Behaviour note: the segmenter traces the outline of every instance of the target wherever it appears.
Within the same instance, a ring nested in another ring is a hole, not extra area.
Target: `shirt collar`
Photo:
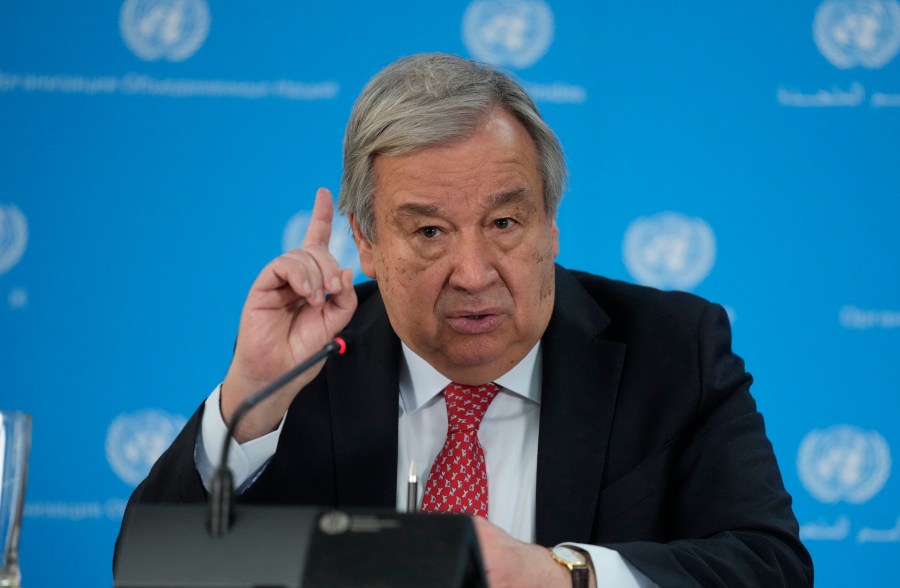
[[[434,400],[451,381],[414,352],[406,344],[401,342],[404,360],[400,370],[400,395],[403,408],[407,414],[415,412]],[[493,381],[502,387],[501,393],[509,393],[530,401],[540,404],[542,367],[541,358],[541,345],[539,340],[525,357],[509,371]]]

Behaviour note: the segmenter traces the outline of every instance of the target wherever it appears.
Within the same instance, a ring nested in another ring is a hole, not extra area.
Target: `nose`
[[[485,290],[497,279],[498,273],[495,266],[494,253],[486,237],[479,231],[468,233],[464,232],[454,241],[451,256],[452,267],[449,278],[449,285],[453,288],[471,293],[475,293]]]

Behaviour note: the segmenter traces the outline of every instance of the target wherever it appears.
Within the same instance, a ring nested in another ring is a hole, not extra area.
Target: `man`
[[[730,350],[730,331],[722,309],[693,296],[632,286],[555,266],[559,232],[554,218],[566,175],[560,145],[522,89],[509,78],[489,68],[450,55],[423,54],[397,61],[372,79],[356,103],[347,128],[340,207],[349,217],[364,273],[375,281],[353,288],[351,272],[341,268],[327,250],[333,213],[331,194],[320,188],[304,245],[270,262],[253,284],[243,309],[234,357],[226,377],[133,495],[132,501],[202,501],[227,423],[241,401],[317,350],[347,326],[357,337],[347,356],[307,373],[249,413],[235,434],[231,463],[245,502],[353,506],[403,506],[406,499],[405,472],[412,457],[429,479],[446,480],[444,443],[471,405],[457,413],[457,390],[466,390],[486,410],[468,430],[466,450],[481,467],[468,497],[440,495],[446,482],[425,484],[422,508],[487,514],[474,520],[491,586],[570,586],[582,580],[543,548],[567,541],[589,557],[591,586],[704,585],[804,585],[812,583],[812,564],[798,537],[798,528],[741,361]]]

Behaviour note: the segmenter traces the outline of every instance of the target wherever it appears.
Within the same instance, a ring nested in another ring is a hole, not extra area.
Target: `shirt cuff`
[[[620,553],[614,550],[600,546],[576,543],[563,543],[562,545],[576,547],[584,551],[589,555],[596,580],[597,585],[606,588],[660,588],[657,584],[648,578],[623,558]]]
[[[195,464],[205,488],[209,490],[215,469],[220,459],[223,446],[227,433],[227,427],[219,409],[221,388],[221,384],[214,389],[205,402],[201,425],[201,433],[198,437],[195,449]],[[272,432],[239,445],[233,438],[229,438],[229,449],[228,466],[232,473],[235,487],[240,488],[250,479],[254,477],[275,453],[285,417],[283,417],[277,429]]]

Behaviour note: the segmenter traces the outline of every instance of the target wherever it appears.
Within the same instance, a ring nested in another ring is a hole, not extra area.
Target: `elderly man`
[[[356,332],[356,343],[345,357],[308,372],[247,415],[232,440],[232,465],[244,502],[377,507],[406,506],[406,468],[413,459],[427,479],[419,499],[424,510],[472,513],[491,586],[811,585],[812,564],[798,537],[798,527],[741,360],[731,352],[728,321],[721,308],[688,294],[658,292],[555,266],[559,245],[555,216],[566,175],[560,144],[520,85],[493,69],[449,55],[422,54],[400,60],[376,75],[358,99],[347,127],[339,208],[349,216],[363,271],[373,281],[353,287],[351,274],[328,253],[333,207],[330,193],[320,188],[303,247],[275,259],[257,276],[244,305],[234,356],[226,377],[133,495],[132,501],[202,501],[229,417],[245,398],[316,351],[346,327]]]

